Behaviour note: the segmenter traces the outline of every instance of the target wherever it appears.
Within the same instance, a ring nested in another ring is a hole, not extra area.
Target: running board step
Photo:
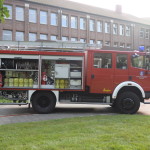
[[[27,105],[29,103],[0,103],[0,105]]]
[[[150,102],[144,102],[144,104],[150,104]]]
[[[108,103],[94,102],[66,102],[62,101],[64,102],[61,101],[58,103],[63,104],[84,104],[97,105],[112,105],[112,103]]]

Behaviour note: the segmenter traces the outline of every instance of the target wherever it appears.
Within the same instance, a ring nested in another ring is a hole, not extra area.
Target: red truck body
[[[133,113],[137,112],[140,106],[140,102],[145,102],[144,100],[150,98],[150,71],[149,54],[143,52],[133,51],[125,51],[103,50],[96,50],[96,49],[80,51],[72,51],[57,49],[58,50],[37,51],[31,50],[25,51],[7,50],[0,50],[0,68],[1,78],[0,95],[8,99],[13,101],[13,103],[0,103],[3,104],[16,104],[20,105],[32,103],[32,106],[34,110],[40,113],[48,113],[54,110],[56,102],[63,103],[81,104],[85,103],[106,104],[113,106],[118,109],[123,113]]]

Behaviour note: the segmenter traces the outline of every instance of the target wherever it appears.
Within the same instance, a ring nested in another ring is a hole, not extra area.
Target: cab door
[[[121,83],[125,81],[126,81],[130,80],[129,73],[129,66],[128,68],[129,60],[128,62],[129,58],[128,54],[122,53],[116,53],[115,59],[116,65],[115,63],[115,68],[114,83],[114,87],[115,87]]]
[[[112,55],[114,54],[107,52],[93,52],[92,56],[92,60],[91,73],[90,72],[91,76],[90,92],[93,93],[108,93],[106,94],[112,93],[113,87],[113,79],[114,71],[112,61]]]
[[[149,68],[150,64],[149,61],[149,57],[146,57],[145,54],[142,54],[138,53],[140,54],[135,54],[131,55],[131,59],[130,74],[132,81],[137,83],[138,84],[146,91],[150,91],[150,72]]]

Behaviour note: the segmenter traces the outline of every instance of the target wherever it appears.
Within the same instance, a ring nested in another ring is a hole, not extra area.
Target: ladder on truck
[[[73,51],[84,51],[86,49],[100,49],[102,48],[100,44],[90,44],[78,42],[64,41],[42,41],[30,42],[16,41],[18,42],[14,41],[0,41],[0,50],[27,50],[31,51],[29,50],[35,51],[33,50],[38,51],[51,51],[56,50]]]
[[[100,49],[100,46],[95,44],[88,44],[79,42],[61,41],[38,41],[34,42],[12,41],[0,41],[0,50],[3,51],[3,50],[5,51],[9,50],[7,51],[49,51],[72,52],[83,52],[87,49]],[[27,98],[19,100],[13,96],[15,93],[15,92],[10,90],[10,96],[9,93],[5,93],[5,89],[4,91],[0,91],[0,105],[25,105],[29,104],[29,105],[30,108],[30,103],[28,103],[28,102]],[[19,95],[21,95],[23,91],[19,91],[18,94]],[[7,70],[12,71],[11,69],[9,70],[9,69]],[[0,61],[1,63],[1,58]]]

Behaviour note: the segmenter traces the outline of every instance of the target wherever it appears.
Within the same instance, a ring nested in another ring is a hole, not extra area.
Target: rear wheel
[[[133,114],[137,112],[140,106],[140,99],[135,93],[131,92],[123,92],[125,93],[121,93],[118,97],[116,101],[116,106],[118,110],[122,113],[127,114]]]
[[[36,93],[34,96],[33,94],[32,102],[32,106],[34,110],[35,111],[39,113],[45,114],[43,113],[48,113],[52,112],[55,108],[56,103],[56,99],[53,93],[47,92],[40,92]]]

